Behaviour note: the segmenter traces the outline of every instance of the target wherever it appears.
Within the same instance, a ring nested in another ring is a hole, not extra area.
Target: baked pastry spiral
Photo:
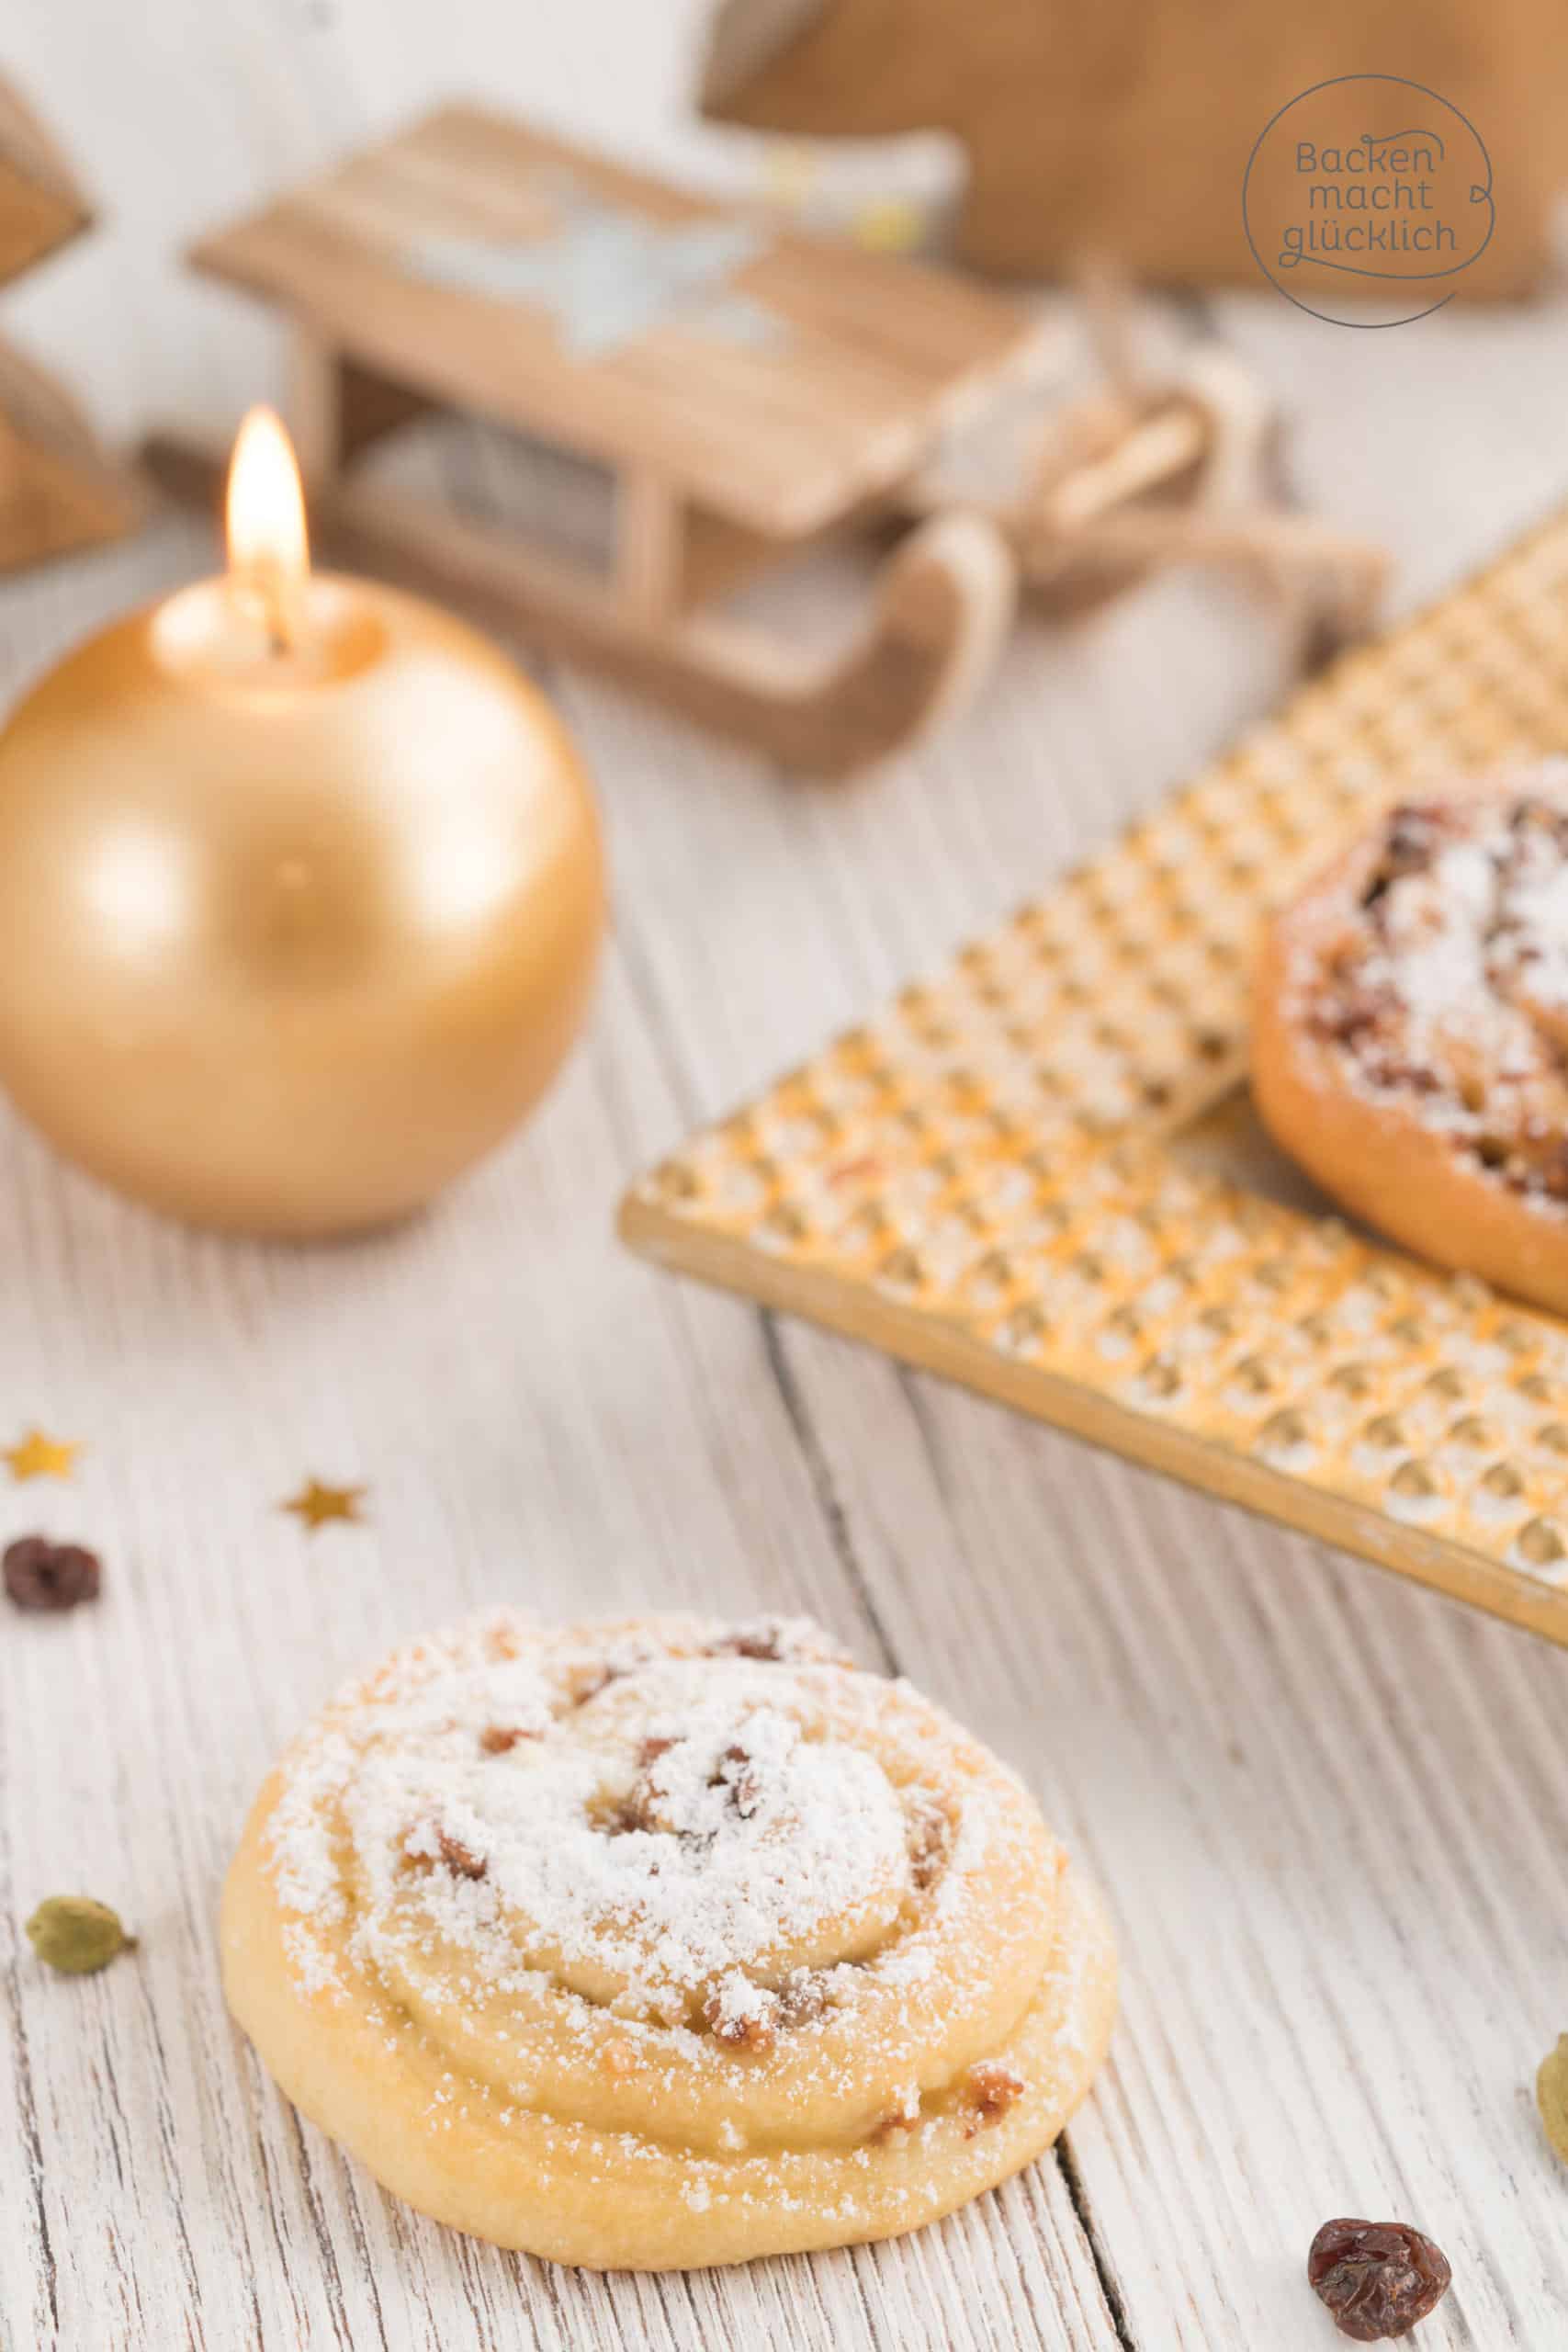
[[[705,2265],[893,2234],[940,2215],[1026,2164],[1054,2139],[1099,2066],[1114,2011],[1114,1950],[1100,1904],[1013,1776],[909,1685],[859,1671],[806,1621],[663,1617],[547,1629],[505,1611],[406,1648],[340,1693],[263,1789],[226,1883],[221,1928],[225,1984],[231,2009],[287,2095],[408,2202],[459,2229],[575,2265],[656,2268]]]
[[[1269,926],[1254,993],[1253,1080],[1259,1114],[1279,1142],[1342,1204],[1411,1250],[1560,1312],[1568,1312],[1568,762],[1551,761],[1391,809]]]

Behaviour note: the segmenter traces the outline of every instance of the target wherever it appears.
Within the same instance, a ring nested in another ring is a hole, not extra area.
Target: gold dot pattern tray
[[[1244,1088],[1248,966],[1262,911],[1378,805],[1446,772],[1568,747],[1568,516],[1562,516],[1396,634],[1349,655],[1191,785],[996,933],[636,1182],[622,1207],[623,1236],[648,1257],[806,1315],[1568,1644],[1568,1326],[1404,1257],[1317,1208],[1251,1128]]]

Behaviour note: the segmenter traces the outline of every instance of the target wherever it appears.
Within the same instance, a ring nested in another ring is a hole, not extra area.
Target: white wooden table
[[[1146,804],[1275,693],[1283,660],[1275,628],[1226,587],[1170,582],[1071,638],[1024,630],[983,707],[921,757],[849,789],[804,786],[565,673],[548,677],[601,782],[616,881],[615,930],[592,1032],[538,1122],[414,1228],[314,1253],[193,1238],[108,1199],[13,1124],[0,1124],[0,1444],[31,1423],[87,1443],[73,1484],[0,1487],[4,1535],[40,1527],[94,1544],[107,1564],[97,1608],[0,1624],[0,2343],[7,2352],[573,2347],[1038,2346],[1063,2352],[1292,2352],[1337,2341],[1302,2279],[1312,2231],[1338,2211],[1416,2220],[1450,2252],[1456,2288],[1418,2344],[1548,2352],[1568,2340],[1568,2179],[1539,2137],[1529,2085],[1568,2013],[1568,1657],[814,1331],[656,1275],[616,1250],[609,1220],[626,1178]],[[1111,1894],[1125,1947],[1125,2010],[1102,2086],[1054,2157],[947,2223],[899,2244],[682,2279],[567,2274],[450,2236],[396,2205],[283,2106],[227,2023],[216,1984],[214,1897],[243,1811],[275,1751],[344,1670],[415,1629],[502,1596],[551,1611],[691,1604],[805,1608],[942,1698],[1022,1768]],[[124,428],[160,407],[220,427],[266,379],[265,338],[235,307],[175,279],[169,246],[444,86],[547,103],[569,128],[632,135],[627,86],[661,106],[667,73],[627,69],[635,11],[601,1],[502,28],[484,0],[295,0],[135,9],[27,0],[4,56],[92,168],[119,225],[37,278],[6,312]],[[1299,492],[1399,552],[1401,602],[1427,595],[1568,488],[1568,311],[1456,315],[1366,336],[1302,319],[1268,293],[1215,300],[1179,323],[1231,337],[1289,398]],[[0,690],[106,615],[207,564],[202,534],[168,522],[129,548],[9,585],[0,595]],[[90,1981],[52,1979],[31,1960],[18,1925],[40,1895],[77,1888],[113,1902],[141,1934],[138,1953]],[[368,1485],[369,1526],[307,1534],[276,1506],[309,1475]]]

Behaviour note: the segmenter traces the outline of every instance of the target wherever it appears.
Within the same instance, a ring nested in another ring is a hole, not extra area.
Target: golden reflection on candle
[[[599,835],[586,777],[550,708],[498,650],[448,613],[378,582],[311,571],[298,469],[279,420],[264,410],[246,418],[231,468],[228,569],[114,622],[55,665],[0,729],[0,1085],[62,1149],[129,1194],[203,1224],[294,1238],[355,1232],[412,1211],[501,1139],[552,1077],[581,1017],[604,916]]]

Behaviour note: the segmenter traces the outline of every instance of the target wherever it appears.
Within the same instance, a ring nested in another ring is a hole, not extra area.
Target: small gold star
[[[323,1484],[311,1476],[299,1494],[278,1507],[298,1516],[311,1532],[330,1521],[337,1521],[356,1524],[364,1524],[359,1513],[359,1501],[367,1491],[363,1486],[339,1487]]]
[[[20,1481],[46,1476],[68,1480],[73,1475],[76,1454],[83,1450],[81,1442],[54,1441],[34,1426],[17,1444],[0,1451],[0,1456],[8,1465],[15,1479]]]

